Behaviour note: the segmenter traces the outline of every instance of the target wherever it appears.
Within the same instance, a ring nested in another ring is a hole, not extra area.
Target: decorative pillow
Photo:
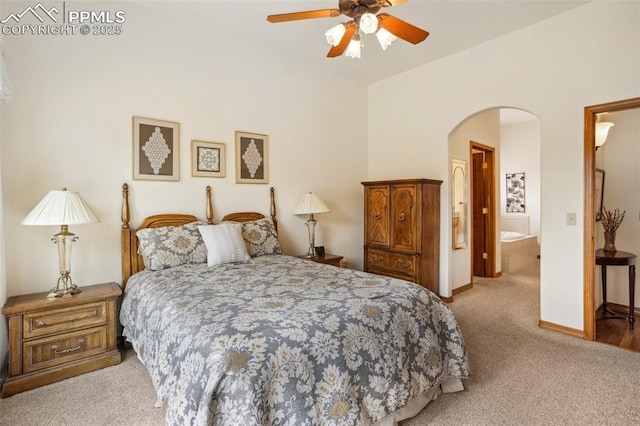
[[[242,228],[241,224],[228,222],[215,225],[207,225],[198,227],[207,249],[207,262],[208,266],[213,266],[226,263],[242,262],[246,262],[251,259],[247,251],[241,232]]]
[[[143,257],[146,268],[152,270],[159,270],[190,263],[202,263],[206,262],[207,250],[198,228],[204,222],[193,222],[185,225],[142,229],[136,232],[139,243],[138,251]]]
[[[246,244],[248,253],[252,257],[274,254],[281,254],[283,253],[279,244],[277,233],[273,222],[271,218],[265,218],[242,223],[242,236]]]

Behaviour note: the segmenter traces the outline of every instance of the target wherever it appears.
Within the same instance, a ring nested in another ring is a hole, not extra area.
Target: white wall
[[[615,246],[618,250],[634,253],[640,255],[640,110],[636,109],[621,112],[606,114],[604,120],[616,123],[610,130],[606,143],[596,151],[596,166],[605,170],[604,191],[604,198],[603,205],[610,210],[616,208],[626,212],[625,217],[616,234]],[[607,267],[607,301],[627,306],[629,305],[628,284],[628,267]],[[596,292],[598,304],[602,301],[601,272],[598,266],[595,273],[596,281]],[[604,238],[601,222],[597,222],[596,231],[596,248],[603,247]],[[637,284],[638,280],[636,276],[635,306],[640,308],[640,288]]]
[[[530,228],[529,233],[537,236],[540,243],[540,130],[540,121],[532,115],[533,120],[502,124],[500,133],[501,143],[501,155],[500,159],[501,169],[500,179],[501,209],[501,214],[507,216],[521,216],[525,215],[529,217]],[[506,194],[506,174],[525,172],[525,213],[507,213],[505,200]]]
[[[72,277],[80,286],[109,281],[120,282],[120,226],[121,185],[129,182],[133,226],[145,216],[161,212],[182,212],[205,216],[204,186],[212,185],[216,220],[228,212],[252,210],[269,214],[269,186],[275,186],[282,246],[287,254],[304,254],[308,245],[305,218],[291,215],[302,194],[312,191],[322,197],[332,212],[319,216],[316,243],[325,245],[328,252],[344,255],[351,266],[362,267],[363,190],[359,182],[366,180],[367,128],[365,85],[298,63],[278,54],[229,40],[220,42],[212,27],[190,25],[172,17],[170,3],[164,14],[127,2],[125,32],[119,36],[6,36],[7,59],[15,95],[13,102],[4,107],[2,122],[2,180],[5,228],[8,296],[49,290],[58,277],[56,249],[50,241],[56,227],[27,227],[19,223],[49,190],[64,187],[79,191],[103,220],[100,224],[73,226],[70,230],[79,236],[72,258]],[[180,182],[132,181],[132,115],[177,121],[181,124]],[[234,132],[238,130],[268,134],[270,139],[270,185],[235,184]],[[190,142],[193,138],[227,143],[227,177],[223,179],[193,178],[190,174]],[[21,11],[27,3],[11,7]]]
[[[571,328],[583,329],[583,121],[584,106],[637,96],[640,92],[640,18],[638,2],[604,2],[596,1],[492,41],[369,86],[369,179],[385,179],[421,176],[444,180],[443,193],[448,194],[448,135],[461,121],[475,113],[493,107],[515,107],[532,112],[541,119],[541,229],[545,230],[541,243],[541,320]],[[449,244],[443,244],[441,250],[441,272],[440,293],[447,295],[451,290],[447,267],[450,255]],[[566,212],[577,212],[577,226],[566,226]],[[448,235],[448,221],[442,220],[441,236]],[[443,203],[441,217],[447,217],[448,203]]]
[[[444,204],[448,206],[447,215],[442,217],[443,222],[448,222],[447,228],[449,231],[441,237],[441,244],[445,244],[449,249],[451,258],[448,270],[450,271],[450,290],[455,289],[470,283],[471,275],[471,258],[472,254],[471,239],[472,230],[471,223],[472,210],[471,199],[471,188],[472,180],[471,169],[470,146],[471,141],[495,148],[495,171],[496,179],[500,175],[500,164],[499,160],[501,155],[500,140],[500,109],[490,109],[478,113],[469,118],[457,127],[449,136],[449,144],[450,158],[455,158],[467,161],[467,192],[468,196],[467,211],[467,219],[468,243],[467,248],[452,250],[451,217],[451,184],[443,199],[450,200]],[[501,263],[501,251],[498,237],[496,235],[496,242],[495,271],[500,271]],[[496,201],[495,220],[499,225],[499,208],[500,200]],[[494,189],[498,195],[499,182],[496,180]]]

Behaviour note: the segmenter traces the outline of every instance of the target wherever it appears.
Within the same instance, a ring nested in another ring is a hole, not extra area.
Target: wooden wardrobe
[[[438,294],[439,290],[440,205],[440,187],[443,181],[426,179],[406,179],[398,180],[363,182],[365,209],[364,223],[365,233],[364,260],[364,271],[394,277],[417,283]]]

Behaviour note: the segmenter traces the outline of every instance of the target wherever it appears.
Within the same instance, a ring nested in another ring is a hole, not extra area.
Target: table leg
[[[634,313],[635,305],[635,300],[634,302],[635,294],[635,265],[630,265],[629,268],[629,317],[628,315],[629,327],[630,329],[634,329],[635,317]]]
[[[606,265],[601,265],[601,274],[603,303],[603,307],[602,311],[604,316],[609,312],[607,306],[607,269]]]

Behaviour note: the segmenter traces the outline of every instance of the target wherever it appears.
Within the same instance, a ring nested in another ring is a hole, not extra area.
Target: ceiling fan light
[[[328,43],[336,47],[340,42],[346,30],[344,24],[340,24],[328,30],[325,34]]]
[[[354,37],[350,42],[345,53],[346,56],[353,58],[361,58],[361,41],[359,37],[355,36]]]
[[[377,30],[378,26],[378,20],[377,16],[371,13],[365,13],[360,16],[359,27],[362,32],[366,34],[372,34]]]
[[[397,39],[397,37],[382,27],[381,29],[376,32],[376,36],[383,50],[386,50],[391,44],[391,43]]]

